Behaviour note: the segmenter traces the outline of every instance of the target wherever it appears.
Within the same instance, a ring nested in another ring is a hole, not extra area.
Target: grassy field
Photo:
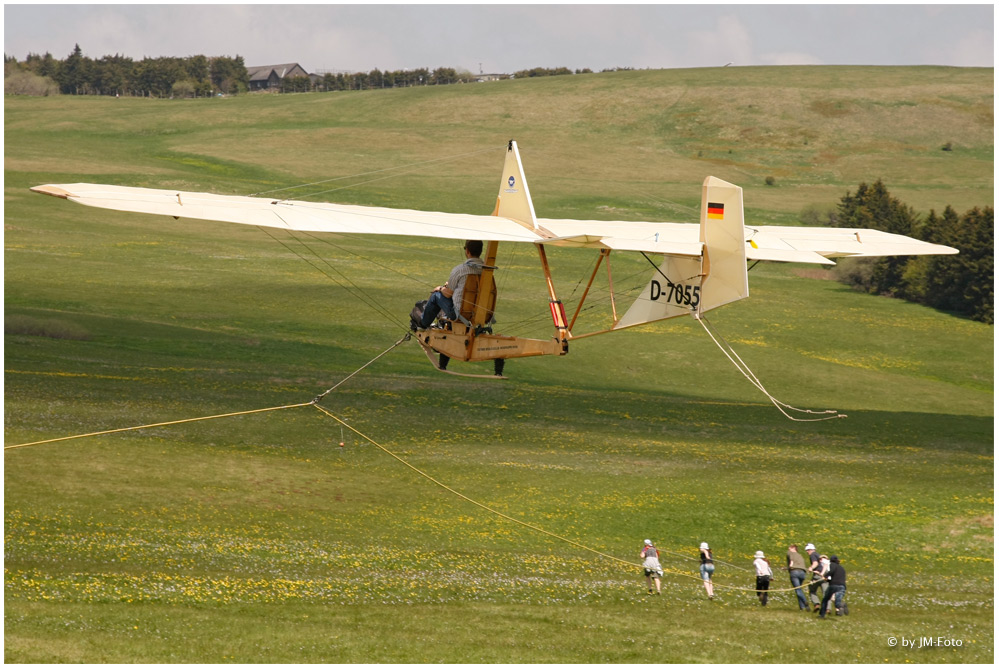
[[[576,342],[567,358],[510,361],[508,382],[480,382],[435,374],[413,342],[400,346],[326,398],[322,405],[378,446],[310,406],[9,450],[4,458],[5,662],[440,662],[985,663],[994,659],[993,464],[993,328],[919,306],[856,293],[803,266],[764,264],[751,271],[751,298],[714,313],[711,319],[774,395],[799,407],[841,410],[850,418],[820,423],[789,423],[734,369],[695,322],[685,319]],[[422,239],[286,236],[248,227],[117,214],[30,194],[30,185],[84,181],[248,193],[336,179],[287,194],[378,205],[484,213],[492,210],[506,139],[518,139],[539,217],[694,220],[702,177],[710,173],[743,186],[749,223],[793,223],[806,205],[832,203],[860,182],[883,178],[893,194],[920,210],[993,205],[992,71],[933,68],[731,68],[610,74],[421,89],[188,101],[62,98],[5,100],[5,288],[4,411],[6,445],[121,427],[307,402],[396,342],[411,306],[461,258],[458,244]],[[849,574],[850,617],[817,621],[782,591],[763,609],[750,592],[752,553],[762,549],[778,565],[789,541],[839,555]],[[500,325],[509,333],[545,336],[550,328],[544,287],[533,249],[500,247]],[[559,249],[550,254],[561,294],[572,309],[595,257]],[[646,536],[660,545],[667,570],[662,597],[647,596],[637,554]],[[716,550],[718,598],[708,601],[695,575],[698,542]],[[614,256],[616,288],[645,285],[646,260]]]

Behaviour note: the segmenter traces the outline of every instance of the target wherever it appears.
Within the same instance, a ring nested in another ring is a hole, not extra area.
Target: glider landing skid
[[[448,374],[461,377],[481,379],[500,380],[506,380],[510,378],[503,375],[471,374],[457,372],[440,367],[434,356],[434,350],[417,338],[418,342],[425,353],[428,359],[437,371]]]

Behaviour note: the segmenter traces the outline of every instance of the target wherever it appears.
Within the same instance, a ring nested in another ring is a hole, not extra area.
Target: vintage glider
[[[509,142],[498,195],[492,216],[459,214],[90,184],[40,185],[30,190],[87,205],[131,212],[237,223],[299,231],[419,236],[453,239],[482,239],[485,243],[482,274],[468,279],[458,319],[443,326],[418,331],[416,336],[428,354],[431,350],[462,361],[480,361],[544,355],[566,355],[571,340],[685,315],[699,317],[709,310],[749,297],[747,260],[834,264],[829,258],[868,256],[952,254],[958,250],[876,230],[796,227],[752,226],[744,225],[742,188],[710,176],[703,181],[700,223],[632,222],[536,218],[516,142]],[[499,242],[535,244],[547,284],[555,333],[551,339],[543,340],[493,334],[490,325],[497,297],[494,276]],[[606,260],[612,288],[609,256],[612,251],[633,251],[663,256],[641,296],[619,317],[611,288],[612,325],[608,329],[573,335],[573,327],[602,261]],[[550,246],[596,249],[600,256],[573,317],[569,319],[555,289],[545,250]]]

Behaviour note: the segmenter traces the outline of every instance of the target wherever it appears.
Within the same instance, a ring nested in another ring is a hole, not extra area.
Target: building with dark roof
[[[310,77],[309,73],[297,63],[247,67],[249,78],[249,90],[254,91],[280,88],[282,80],[289,77]]]

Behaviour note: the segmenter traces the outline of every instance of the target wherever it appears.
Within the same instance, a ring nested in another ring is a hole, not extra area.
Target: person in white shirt
[[[763,551],[756,551],[754,558],[753,564],[756,574],[756,586],[757,594],[762,606],[766,606],[768,597],[769,584],[773,576],[772,570],[769,561],[766,559]]]

